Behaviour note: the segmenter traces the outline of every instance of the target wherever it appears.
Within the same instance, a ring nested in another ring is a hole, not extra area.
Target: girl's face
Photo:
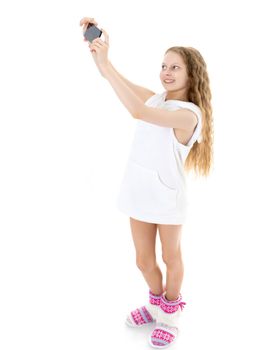
[[[181,56],[174,52],[169,51],[164,57],[163,62],[161,67],[160,76],[161,82],[164,88],[169,92],[181,95],[186,95],[188,87],[187,82],[188,84],[187,68]]]

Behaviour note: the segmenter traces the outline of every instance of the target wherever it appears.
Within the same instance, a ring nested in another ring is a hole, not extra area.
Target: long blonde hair
[[[199,144],[197,140],[193,145],[185,161],[184,168],[188,173],[192,168],[198,175],[207,176],[210,172],[213,161],[213,139],[214,135],[213,128],[213,121],[211,101],[211,93],[209,83],[209,79],[207,71],[207,67],[205,62],[199,51],[191,47],[173,46],[166,50],[165,54],[170,51],[180,54],[186,64],[189,81],[188,100],[198,105],[202,113],[202,140]]]

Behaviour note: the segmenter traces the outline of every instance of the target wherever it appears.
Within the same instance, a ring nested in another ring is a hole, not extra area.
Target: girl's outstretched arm
[[[138,119],[161,126],[166,127],[171,127],[189,131],[194,129],[196,125],[198,120],[196,115],[193,111],[186,108],[183,108],[179,110],[172,111],[161,108],[153,107],[146,106],[142,101],[132,90],[119,76],[113,68],[109,63],[104,63],[101,67],[104,76],[108,81],[111,85],[122,103],[128,110],[135,119]]]
[[[106,41],[103,41],[99,38],[94,39],[92,43],[89,46],[100,69],[102,75],[106,78],[113,88],[120,100],[134,118],[138,119],[161,126],[176,128],[189,131],[192,130],[196,126],[198,119],[197,114],[190,109],[184,108],[179,110],[171,111],[161,108],[155,108],[147,106],[144,103],[134,92],[130,85],[127,85],[110,63],[110,62],[107,56],[109,45],[108,34],[101,28],[105,36]]]
[[[144,105],[144,101],[139,97],[135,93],[131,86],[126,83],[112,66],[108,58],[109,39],[107,34],[105,30],[101,28],[101,29],[105,36],[105,41],[101,40],[101,38],[96,38],[89,44],[90,50],[102,76],[106,78],[113,88],[120,100],[134,118],[138,118],[137,117],[140,111]]]
[[[148,99],[156,93],[144,87],[137,85],[133,83],[127,79],[117,71],[110,61],[109,62],[109,63],[114,70],[123,81],[124,82],[128,85],[137,96],[141,99],[143,103]]]
[[[139,115],[139,111],[141,111],[142,107],[144,104],[140,97],[137,96],[130,86],[127,85],[114,69],[112,65],[110,63],[106,63],[100,66],[103,73],[103,75],[108,81],[111,85],[117,95],[122,103],[127,109],[134,118],[135,118]]]
[[[143,102],[143,103],[147,100],[153,95],[156,93],[144,87],[137,85],[133,83],[127,79],[116,70],[116,69],[108,59],[108,63],[118,75],[132,90]],[[92,52],[92,55],[95,63],[101,75],[105,78],[102,69],[101,71],[101,66],[98,61],[98,57],[96,53]],[[103,29],[104,33],[106,32]],[[85,38],[84,41],[87,41]],[[96,40],[93,41],[96,42]]]

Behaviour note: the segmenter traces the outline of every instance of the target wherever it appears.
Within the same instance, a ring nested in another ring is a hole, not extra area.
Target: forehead
[[[164,55],[163,62],[164,63],[168,65],[172,64],[177,63],[181,65],[185,65],[185,64],[183,60],[183,59],[180,54],[173,52],[169,51],[171,52],[168,52]]]

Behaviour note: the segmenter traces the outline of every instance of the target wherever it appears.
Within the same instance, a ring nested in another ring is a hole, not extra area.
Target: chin
[[[173,91],[177,88],[174,86],[167,86],[169,87],[165,86],[166,90],[169,91]]]
[[[171,85],[165,84],[164,82],[163,86],[166,90],[171,91],[169,90],[174,90],[176,86],[175,84]]]

